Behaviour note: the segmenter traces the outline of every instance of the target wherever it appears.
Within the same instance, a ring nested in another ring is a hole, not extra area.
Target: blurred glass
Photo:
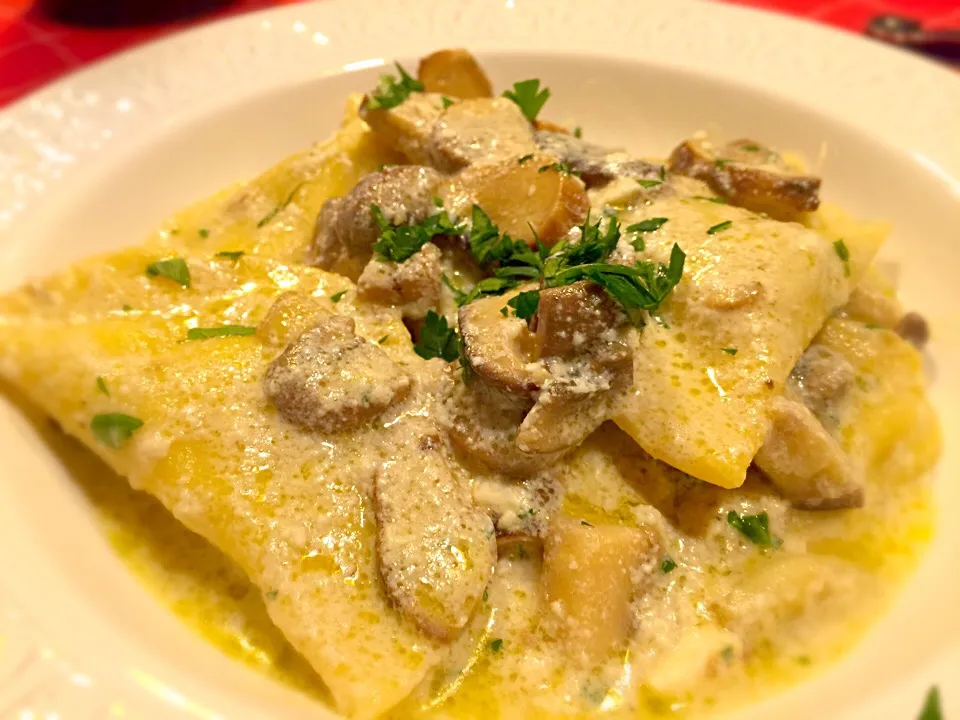
[[[39,0],[36,9],[50,19],[65,23],[91,26],[116,27],[162,23],[187,19],[222,8],[233,3],[236,0]]]

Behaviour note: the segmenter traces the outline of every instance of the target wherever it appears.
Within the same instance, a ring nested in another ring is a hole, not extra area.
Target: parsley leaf
[[[574,128],[573,133],[572,133],[575,138],[580,139],[581,139],[583,135],[582,128],[578,126]]]
[[[400,79],[398,80],[394,75],[388,74],[381,75],[377,89],[366,98],[366,107],[371,110],[380,109],[390,109],[403,103],[412,92],[422,92],[425,88],[423,84],[409,75],[399,63],[395,63]]]
[[[293,199],[297,192],[300,190],[304,183],[301,182],[294,187],[283,201],[283,202],[276,206],[257,223],[256,227],[260,228],[269,223],[279,212],[287,207]]]
[[[245,255],[245,251],[223,251],[216,253],[215,257],[222,258],[230,259],[236,261]]]
[[[505,265],[526,265],[540,267],[541,256],[530,249],[525,242],[512,239],[506,234],[501,235],[499,229],[490,218],[477,204],[472,207],[471,226],[468,239],[471,253],[481,267],[486,267],[495,262]]]
[[[347,291],[343,290],[336,293],[330,296],[330,300],[335,304],[339,302],[343,298]]]
[[[189,269],[184,259],[180,258],[173,258],[149,264],[146,268],[146,274],[151,277],[161,276],[170,279],[186,288],[191,287],[191,279]]]
[[[711,202],[718,204],[729,204],[725,198],[719,197],[714,197],[702,196],[698,195],[693,197],[693,199]]]
[[[677,567],[677,563],[669,557],[665,557],[663,561],[661,562],[660,567],[662,573],[665,574],[669,573]]]
[[[414,350],[421,358],[428,359],[439,357],[449,362],[458,358],[459,352],[457,332],[448,326],[446,318],[430,309],[425,317],[420,336],[420,340],[414,346]]]
[[[728,355],[735,356],[738,352],[737,348],[735,348],[728,347],[721,350]]]
[[[715,164],[718,169],[723,169],[732,161],[726,158],[718,158],[715,160]]]
[[[707,234],[712,235],[723,231],[727,229],[733,225],[732,221],[728,220],[712,226],[707,229]]]
[[[490,644],[490,649],[494,652],[500,652],[502,648],[504,643],[503,639],[498,638],[493,640]]]
[[[102,444],[113,449],[118,449],[124,446],[131,438],[134,432],[144,425],[143,420],[121,413],[96,414],[92,419],[91,430],[98,441]]]
[[[102,376],[98,376],[96,380],[96,384],[99,391],[106,396],[110,398],[110,393],[105,381]]]
[[[510,299],[507,303],[509,307],[513,308],[515,316],[519,318],[527,321],[528,325],[538,309],[540,297],[539,291],[534,290],[532,291],[525,291]]]
[[[454,224],[446,211],[441,211],[414,225],[391,225],[377,204],[370,204],[370,210],[380,232],[380,237],[373,246],[373,251],[383,259],[400,263],[410,258],[435,236],[440,235],[456,236],[462,232],[462,228]]]
[[[929,689],[922,711],[916,720],[942,720],[943,716],[941,706],[940,695],[938,686],[934,686]]]
[[[463,305],[469,293],[467,293],[458,288],[446,274],[442,274],[441,277],[442,282],[450,289],[454,296],[455,301],[458,307]]]
[[[842,239],[839,239],[832,244],[837,255],[844,264],[844,273],[846,277],[850,277],[849,250]]]
[[[754,515],[747,515],[743,516],[732,510],[727,513],[727,523],[735,528],[748,539],[755,544],[763,548],[777,548],[783,541],[770,533],[768,513],[764,512]]]
[[[638,233],[653,232],[657,230],[668,222],[668,218],[660,217],[656,217],[654,218],[649,218],[637,223],[631,225],[626,228],[627,232],[634,232]]]
[[[530,153],[520,157],[518,160],[518,164],[522,165],[534,157],[534,153]]]
[[[743,144],[745,145],[740,145],[740,149],[751,152],[760,152],[760,147],[755,144]]]
[[[663,181],[661,180],[639,178],[635,181],[643,188],[648,189],[661,185]]]
[[[209,235],[209,230],[206,228],[199,228],[198,233],[199,237],[203,238],[207,238]]]
[[[441,100],[444,110],[454,104],[454,100],[446,96],[441,96]]]
[[[581,520],[581,525],[587,527],[593,528],[594,526],[585,520]]]
[[[200,328],[192,328],[188,330],[187,336],[187,340],[194,340],[236,336],[236,337],[249,336],[255,335],[256,327],[251,326],[231,325],[225,325],[220,327]]]
[[[560,161],[539,167],[538,173],[544,173],[552,169],[557,171],[562,174],[569,175],[576,177],[580,177],[580,173],[573,170],[565,161]]]
[[[531,79],[514,83],[512,91],[504,91],[503,96],[515,102],[530,122],[534,121],[545,103],[550,98],[550,91],[546,88],[540,89],[540,79]]]

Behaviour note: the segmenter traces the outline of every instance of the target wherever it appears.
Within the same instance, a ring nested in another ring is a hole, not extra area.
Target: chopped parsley
[[[454,100],[446,96],[441,96],[441,100],[444,110],[454,104]]]
[[[718,204],[729,204],[725,198],[719,197],[714,197],[702,196],[698,195],[693,197],[693,199],[711,202]]]
[[[707,234],[712,235],[723,231],[727,229],[732,226],[733,222],[729,220],[727,220],[712,226],[707,230]]]
[[[581,525],[586,527],[593,528],[594,526],[585,520],[581,520]]]
[[[728,645],[722,649],[720,654],[722,658],[728,665],[732,663],[734,659],[734,646]]]
[[[649,189],[661,185],[663,180],[638,178],[636,181],[642,188]]]
[[[752,152],[759,152],[760,148],[757,144],[745,144],[740,146],[741,150]]]
[[[557,171],[562,174],[575,176],[576,177],[580,177],[580,173],[573,170],[571,168],[565,161],[559,161],[546,165],[542,166],[538,169],[538,173],[544,173],[552,169]]]
[[[269,223],[277,214],[288,206],[302,186],[302,181],[293,188],[283,202],[276,206],[259,221],[255,227],[260,228]]]
[[[677,563],[669,557],[665,557],[660,566],[661,572],[664,574],[668,574],[677,567]]]
[[[421,358],[428,359],[439,357],[450,363],[459,357],[459,339],[456,331],[448,326],[446,317],[439,315],[431,309],[425,317],[420,335],[420,339],[414,346],[414,350]]]
[[[583,135],[582,128],[578,126],[574,128],[572,133],[575,138],[580,139],[581,139]]]
[[[512,91],[504,91],[503,96],[515,102],[529,121],[533,122],[550,96],[550,91],[546,88],[540,89],[540,79],[530,79],[514,83]]]
[[[336,293],[330,296],[330,300],[335,304],[339,302],[343,298],[347,291],[343,290]]]
[[[485,589],[482,598],[483,601],[486,602],[489,600],[489,594],[487,589]]]
[[[434,205],[439,208],[442,208],[444,204],[443,200],[439,197],[438,196],[434,196],[432,200]]]
[[[916,720],[943,720],[943,715],[941,705],[939,687],[934,686],[929,689],[922,711]]]
[[[525,320],[529,325],[539,306],[540,295],[539,291],[534,290],[532,291],[524,291],[508,301],[507,305],[514,310],[514,315],[519,318]]]
[[[381,74],[377,89],[366,98],[366,107],[371,110],[380,109],[390,109],[401,104],[414,92],[422,92],[425,88],[423,84],[408,74],[399,63],[395,63],[399,76],[399,81],[395,75],[387,74]]]
[[[270,601],[273,601],[277,599],[279,593],[277,589],[271,589],[265,593],[265,598]]]
[[[382,259],[399,263],[403,262],[412,256],[436,235],[456,236],[462,232],[462,228],[453,223],[446,211],[442,211],[413,225],[391,225],[377,205],[371,203],[370,210],[380,232],[380,237],[373,246],[374,252]]]
[[[525,242],[512,239],[505,233],[501,235],[499,229],[491,219],[477,204],[472,207],[471,226],[468,239],[471,254],[483,269],[496,262],[500,264],[502,268],[508,265],[519,266],[540,267],[542,256],[530,249]]]
[[[718,158],[715,160],[715,164],[718,169],[722,169],[726,167],[731,161],[731,160],[724,158]]]
[[[753,543],[763,548],[776,548],[782,544],[782,540],[771,534],[769,527],[769,520],[768,515],[765,511],[755,515],[742,515],[732,510],[727,513],[727,522]]]
[[[389,335],[385,335],[378,340],[378,344],[382,345],[389,339]]]
[[[99,391],[105,396],[110,397],[110,393],[105,381],[102,376],[98,376],[96,380],[96,384]]]
[[[844,264],[844,273],[846,277],[850,277],[849,250],[842,239],[839,239],[832,244],[836,254]]]
[[[132,306],[128,304],[124,304],[121,308],[123,312],[130,312],[134,310]]]
[[[217,253],[216,253],[215,257],[229,259],[235,261],[237,261],[246,254],[244,251],[222,251]]]
[[[198,230],[198,235],[202,238],[207,238],[209,235],[209,230],[205,228],[202,228]]]
[[[534,157],[534,153],[530,153],[520,157],[518,160],[518,164],[522,165]]]
[[[492,652],[496,653],[501,651],[504,643],[503,639],[497,638],[492,641],[489,646]]]
[[[656,231],[668,222],[668,218],[660,217],[656,217],[654,218],[649,218],[637,223],[630,225],[626,228],[627,232],[643,233]]]
[[[735,356],[738,352],[737,348],[735,348],[728,347],[721,350],[728,355]]]
[[[98,441],[102,444],[113,449],[120,449],[130,440],[134,432],[143,426],[143,420],[121,413],[96,414],[91,421],[91,430]]]
[[[159,276],[167,278],[179,284],[183,287],[188,288],[191,286],[191,279],[189,269],[184,259],[180,258],[172,258],[160,261],[146,265],[146,274],[151,277],[155,277]]]
[[[256,332],[256,327],[251,326],[233,325],[225,325],[220,327],[200,328],[192,328],[188,330],[187,336],[187,340],[212,339],[210,338],[253,336]]]

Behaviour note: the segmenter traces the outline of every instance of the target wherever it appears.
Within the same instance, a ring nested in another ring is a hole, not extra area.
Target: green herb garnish
[[[229,259],[234,261],[238,260],[245,255],[245,251],[223,251],[216,253],[215,257]]]
[[[668,222],[668,218],[660,217],[653,218],[649,218],[637,223],[630,225],[626,228],[627,232],[632,232],[640,233],[653,232],[661,228],[664,224]]]
[[[425,88],[423,84],[408,74],[398,63],[394,63],[399,75],[399,80],[392,74],[381,74],[377,89],[366,98],[366,108],[371,110],[380,109],[390,109],[401,104],[414,92],[422,92]]]
[[[128,304],[124,304],[121,308],[123,312],[130,312],[134,310],[132,306]]]
[[[583,134],[582,129],[582,128],[578,126],[573,129],[573,136],[578,139],[581,139]]]
[[[373,246],[374,252],[385,260],[401,263],[411,257],[436,235],[456,236],[462,232],[462,228],[454,224],[445,210],[433,215],[414,225],[391,225],[377,205],[371,203],[370,210],[380,232],[380,237]]]
[[[170,279],[186,288],[191,287],[191,279],[189,269],[184,259],[180,258],[172,258],[147,265],[146,270],[147,275],[151,277],[161,276]]]
[[[414,346],[414,350],[421,358],[428,359],[439,357],[449,362],[458,358],[459,354],[457,331],[448,326],[446,317],[439,315],[431,309],[425,317],[420,335],[420,339]]]
[[[106,396],[110,398],[110,393],[105,381],[102,376],[98,376],[96,380],[96,384],[99,391]]]
[[[730,510],[727,515],[727,522],[752,542],[757,545],[764,548],[777,548],[783,543],[780,539],[770,533],[768,513],[764,512],[754,515],[742,516],[735,511]]]
[[[734,659],[734,648],[730,645],[726,645],[721,651],[721,657],[728,665],[732,663]]]
[[[751,152],[756,152],[760,151],[760,147],[755,144],[745,144],[740,146],[740,149]]]
[[[571,169],[571,168],[565,161],[559,161],[546,165],[542,166],[538,169],[538,173],[543,173],[552,169],[557,171],[562,174],[569,175],[576,177],[580,177],[580,173]]]
[[[663,181],[661,180],[647,179],[639,178],[635,181],[642,187],[646,189],[652,188],[661,185]]]
[[[441,96],[441,101],[444,109],[448,108],[454,104],[454,100],[446,96]]]
[[[329,299],[335,304],[340,302],[339,301],[343,298],[347,291],[343,290],[331,295]]]
[[[532,291],[525,291],[510,299],[506,304],[511,308],[513,308],[515,316],[526,321],[528,325],[538,309],[540,297],[539,291],[534,290]]]
[[[669,557],[665,557],[660,566],[661,572],[664,574],[668,574],[677,567],[677,563]]]
[[[134,432],[144,425],[143,420],[121,413],[96,414],[91,421],[91,430],[98,441],[102,444],[113,449],[118,449],[124,446],[131,438]]]
[[[729,348],[723,348],[722,351],[727,354],[732,356],[736,355],[738,351],[737,348],[733,348],[727,347]]]
[[[943,716],[941,706],[940,695],[938,686],[934,686],[929,689],[922,711],[916,720],[942,720]]]
[[[727,229],[732,226],[733,222],[729,220],[727,220],[710,227],[707,231],[707,234],[712,235],[723,231]]]
[[[497,638],[492,641],[489,646],[492,651],[496,653],[501,651],[504,643],[503,639]]]
[[[187,340],[195,340],[225,337],[236,337],[251,336],[256,333],[256,327],[251,326],[231,325],[225,325],[220,327],[200,328],[192,328],[188,330],[187,336]]]
[[[382,345],[389,339],[389,335],[385,335],[378,340],[378,345]]]
[[[839,239],[833,243],[833,245],[836,254],[844,264],[844,273],[847,278],[851,274],[849,262],[850,255],[847,247],[842,239]]]
[[[546,88],[540,89],[540,79],[531,79],[514,83],[512,91],[504,91],[503,96],[515,102],[530,122],[534,122],[541,109],[550,96],[550,91]]]
[[[293,188],[283,202],[276,206],[257,223],[256,227],[261,228],[272,220],[277,214],[288,206],[304,183],[301,182]]]
[[[265,593],[265,598],[270,601],[273,601],[277,599],[279,592],[277,589],[271,589]]]
[[[522,165],[534,157],[534,153],[530,153],[520,157],[518,160],[518,164]]]
[[[726,167],[731,161],[731,160],[724,158],[718,158],[715,160],[715,164],[718,169],[722,169]]]
[[[693,197],[693,199],[711,202],[718,204],[729,204],[725,198],[719,197],[714,197],[702,196],[698,195]]]
[[[198,230],[198,235],[202,238],[207,238],[209,235],[209,230],[205,228],[202,228]]]

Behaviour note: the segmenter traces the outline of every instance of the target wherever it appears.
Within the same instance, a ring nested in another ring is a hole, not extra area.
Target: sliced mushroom
[[[465,99],[491,97],[493,93],[490,81],[474,56],[466,50],[458,48],[439,50],[421,59],[418,70],[418,79],[425,87],[426,92],[435,93],[452,98]]]
[[[843,401],[847,391],[855,380],[856,372],[850,362],[839,352],[819,344],[814,344],[809,347],[795,366],[788,381],[790,391],[796,393],[799,400],[817,416],[829,414],[830,409]]]
[[[264,383],[265,393],[287,421],[324,432],[334,432],[353,428],[378,415],[395,401],[405,397],[411,385],[411,379],[377,346],[354,334],[354,320],[336,315],[330,315],[320,319],[316,326],[300,335],[268,366]]]
[[[273,347],[286,347],[293,340],[315,326],[321,318],[329,318],[333,315],[330,310],[324,307],[318,299],[300,292],[290,291],[280,295],[257,327],[257,335],[265,345]]]
[[[531,477],[560,460],[564,453],[536,454],[523,452],[517,447],[516,438],[519,426],[533,403],[528,398],[497,390],[475,376],[468,384],[456,383],[451,395],[446,402],[443,422],[453,443],[470,459],[490,469],[515,477]]]
[[[397,607],[427,633],[443,639],[451,639],[465,626],[491,577],[497,557],[493,526],[487,514],[473,502],[468,477],[455,471],[446,454],[445,444],[431,423],[418,418],[409,420],[399,440],[391,449],[391,456],[376,473],[374,489],[380,569],[388,594]]]
[[[538,390],[549,376],[546,370],[534,361],[533,335],[529,331],[525,322],[512,316],[506,316],[501,312],[511,298],[517,294],[519,290],[501,296],[490,296],[465,305],[459,309],[459,325],[464,344],[464,351],[473,371],[488,383],[495,387],[517,395],[528,396]]]
[[[656,533],[651,529],[599,524],[584,524],[572,518],[559,517],[552,524],[544,542],[544,565],[542,579],[544,594],[554,614],[558,631],[570,653],[592,665],[600,662],[625,642],[631,627],[630,605],[647,570],[655,565],[660,547]]]
[[[398,263],[374,257],[369,261],[358,281],[358,298],[378,304],[395,306],[401,309],[404,319],[422,319],[430,309],[435,309],[439,304],[442,281],[441,251],[435,244],[427,243],[423,248],[402,263]]]
[[[444,172],[454,172],[477,162],[492,162],[503,159],[520,157],[536,151],[532,126],[515,103],[505,98],[478,98],[460,101],[449,106],[434,123],[429,140],[429,156],[434,166]]]
[[[600,287],[587,282],[579,282],[568,286],[541,290],[537,317],[536,345],[543,363],[550,373],[550,379],[544,384],[535,404],[522,423],[516,439],[518,447],[527,452],[555,453],[578,445],[595,429],[614,414],[617,399],[633,383],[633,357],[624,316]]]
[[[765,213],[778,220],[797,220],[802,213],[816,210],[819,205],[820,178],[796,173],[774,152],[750,140],[737,140],[718,149],[699,137],[684,142],[675,149],[668,160],[670,171],[704,181],[731,203],[753,211]]]
[[[535,137],[538,147],[544,152],[557,158],[580,176],[588,188],[600,187],[618,178],[628,178],[655,181],[662,179],[662,166],[631,157],[625,152],[611,149],[587,142],[570,134],[543,129],[537,131]]]
[[[841,312],[843,316],[869,324],[889,329],[894,329],[904,313],[901,305],[895,295],[886,294],[883,289],[872,284],[862,283],[854,288]]]
[[[467,197],[485,211],[502,232],[533,246],[537,238],[550,247],[567,234],[570,229],[584,222],[590,203],[585,187],[580,179],[558,168],[556,158],[540,153],[536,153],[473,166],[465,170],[445,189],[448,194]]]
[[[379,230],[371,211],[371,205],[377,205],[391,224],[399,225],[419,222],[435,212],[436,208],[433,201],[441,176],[431,168],[412,166],[395,166],[367,175],[344,197],[327,200],[319,215],[315,235],[309,254],[308,263],[347,277],[356,281],[372,256],[372,247],[379,237]]]
[[[430,135],[436,122],[444,111],[444,101],[440,94],[413,92],[400,104],[391,108],[370,108],[367,98],[360,106],[359,113],[386,145],[400,151],[411,163],[430,164],[430,156],[428,148]]]
[[[754,460],[756,465],[796,508],[811,510],[825,510],[861,507],[864,502],[865,483],[862,471],[827,432],[810,410],[798,401],[779,396],[773,401],[771,413],[771,426],[766,438]]]
[[[923,316],[915,312],[908,312],[901,317],[897,324],[895,329],[898,335],[912,344],[919,349],[923,348],[929,340],[930,334],[929,325]]]

